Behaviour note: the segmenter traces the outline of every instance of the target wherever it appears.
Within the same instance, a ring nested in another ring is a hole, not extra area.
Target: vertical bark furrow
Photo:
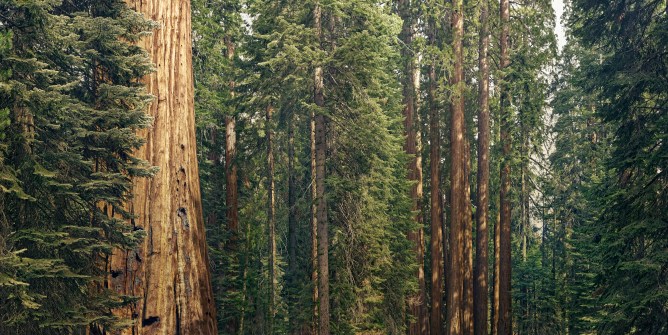
[[[174,333],[178,330],[182,334],[216,334],[215,310],[211,286],[202,211],[196,150],[191,46],[190,1],[127,0],[135,9],[162,26],[140,43],[148,52],[157,70],[144,79],[148,92],[156,96],[147,113],[153,118],[153,127],[140,132],[140,136],[146,139],[146,143],[135,155],[160,169],[152,179],[137,178],[133,185],[133,197],[127,207],[136,217],[133,221],[136,227],[149,233],[135,255],[115,254],[112,258],[112,269],[121,269],[123,274],[112,280],[112,286],[122,294],[143,297],[142,308],[122,310],[117,313],[136,320],[136,324],[122,334],[157,334]]]
[[[403,100],[404,132],[406,136],[404,149],[411,159],[408,165],[408,180],[414,183],[410,190],[410,197],[412,201],[412,210],[417,213],[414,220],[420,227],[422,223],[422,216],[420,212],[420,203],[422,196],[422,176],[421,157],[419,149],[419,134],[417,130],[417,118],[416,109],[417,101],[416,93],[418,89],[418,70],[414,51],[410,49],[413,43],[415,31],[413,14],[410,0],[399,0],[398,5],[399,14],[404,21],[401,34],[401,39],[404,45],[402,55],[404,64],[403,83]],[[424,239],[421,227],[408,233],[408,238],[414,245],[414,251],[417,268],[418,293],[408,298],[408,306],[411,319],[409,326],[409,334],[414,335],[425,334],[429,331],[428,317],[426,309],[426,296],[425,291],[426,287],[424,275]]]
[[[464,31],[463,12],[463,0],[453,0],[452,24],[453,34],[454,69],[451,82],[453,87],[451,99],[452,110],[451,123],[451,216],[449,261],[448,300],[448,335],[462,335],[464,331],[464,313],[463,309],[464,289],[464,274],[463,270],[464,260],[464,235],[463,231],[467,214],[465,196],[466,198],[465,186],[465,161],[464,114],[463,47],[462,43]]]
[[[512,335],[511,294],[511,207],[510,201],[511,171],[511,123],[510,99],[507,84],[502,82],[500,86],[501,128],[501,141],[503,158],[500,174],[501,183],[500,198],[500,246],[499,295],[499,310],[497,332],[501,335]],[[510,27],[509,28],[510,11],[509,0],[501,0],[500,11],[501,30],[500,47],[501,56],[500,65],[502,72],[506,70],[509,64],[509,52],[508,48]]]
[[[430,198],[431,205],[430,207],[431,229],[430,247],[431,253],[431,290],[430,335],[443,335],[443,319],[442,315],[443,287],[443,273],[444,267],[443,260],[443,232],[441,219],[442,215],[440,185],[440,146],[439,111],[436,105],[436,91],[437,83],[435,59],[432,59],[429,68],[429,81],[428,94],[430,114]],[[429,42],[432,46],[436,46],[435,39],[435,23],[430,19],[429,26]]]
[[[489,182],[490,172],[489,163],[490,121],[489,98],[489,74],[488,51],[489,40],[488,15],[488,0],[481,0],[480,19],[481,26],[479,44],[479,68],[480,74],[479,97],[478,132],[478,165],[476,211],[476,260],[474,272],[474,335],[487,335],[488,301],[488,246],[489,242],[488,227],[489,203]]]

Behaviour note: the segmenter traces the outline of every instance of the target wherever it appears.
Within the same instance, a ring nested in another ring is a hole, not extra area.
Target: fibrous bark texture
[[[488,51],[489,40],[488,23],[488,5],[487,0],[481,0],[480,21],[481,25],[479,45],[479,67],[480,75],[479,98],[478,133],[478,163],[476,213],[476,260],[474,272],[474,335],[487,335],[488,301],[488,245],[489,241],[488,232],[489,198],[489,180],[490,172],[489,163],[490,121],[489,98],[489,74]]]
[[[118,313],[135,321],[135,325],[121,334],[217,334],[214,305],[207,256],[196,151],[194,107],[194,88],[192,71],[190,2],[181,0],[128,0],[129,4],[152,20],[160,24],[159,29],[139,43],[147,50],[157,70],[144,79],[148,91],[156,97],[147,112],[154,118],[152,127],[140,133],[147,143],[134,154],[160,169],[152,179],[136,179],[133,184],[133,197],[128,204],[128,210],[136,216],[131,222],[135,228],[146,231],[146,237],[136,250],[125,252],[116,251],[112,259],[112,287],[120,293],[138,297],[139,301]]]
[[[422,176],[421,157],[418,144],[417,119],[416,111],[417,71],[416,58],[412,50],[407,49],[412,45],[415,32],[413,15],[411,11],[411,0],[399,0],[398,5],[399,13],[404,21],[401,37],[404,47],[402,51],[402,56],[404,60],[403,87],[403,102],[404,130],[406,137],[404,148],[405,152],[411,157],[408,168],[408,180],[414,183],[410,191],[410,197],[412,201],[412,208],[414,212],[419,213],[422,194]],[[418,293],[408,298],[408,310],[411,320],[409,327],[409,335],[426,334],[429,329],[427,312],[425,308],[426,301],[424,267],[424,238],[422,228],[408,233],[408,238],[414,245],[414,254],[418,267],[416,275],[418,282]],[[422,224],[421,214],[416,214],[415,223]]]
[[[435,100],[437,82],[435,60],[432,60],[429,69],[429,86],[428,93],[430,113],[430,198],[431,236],[430,240],[431,258],[431,288],[430,335],[443,335],[444,331],[442,312],[443,290],[443,273],[444,269],[443,246],[442,215],[440,187],[440,146],[439,113]],[[430,21],[429,34],[430,44],[435,45],[435,24]]]
[[[511,112],[509,108],[509,93],[506,85],[502,83],[500,87],[501,125],[501,139],[503,159],[500,175],[501,182],[500,199],[500,248],[499,252],[500,258],[499,283],[499,310],[497,332],[501,335],[510,335],[512,331],[511,298],[511,207],[510,200],[511,168],[510,164],[511,146]],[[510,13],[509,0],[501,0],[500,7],[501,32],[500,47],[501,56],[500,61],[501,70],[506,70],[509,64],[509,55],[508,44],[510,28],[509,23]]]
[[[453,87],[451,99],[452,110],[451,123],[451,215],[449,264],[448,271],[449,278],[447,314],[449,335],[458,335],[463,334],[464,328],[463,302],[464,294],[463,271],[464,259],[464,236],[463,231],[467,213],[466,207],[465,176],[465,147],[464,114],[463,47],[462,42],[464,33],[463,10],[463,0],[454,0],[452,16],[453,42],[453,48],[455,60],[453,75],[451,82]]]

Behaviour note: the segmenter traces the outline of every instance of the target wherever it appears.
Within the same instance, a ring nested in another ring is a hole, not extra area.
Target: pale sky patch
[[[565,29],[562,21],[562,17],[564,10],[564,0],[552,0],[552,5],[555,11],[556,17],[556,21],[555,32],[557,36],[557,41],[559,49],[561,51],[566,42]]]

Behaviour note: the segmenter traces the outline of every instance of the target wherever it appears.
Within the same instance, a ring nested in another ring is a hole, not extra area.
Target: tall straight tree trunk
[[[305,324],[297,324],[297,316],[296,304],[298,295],[297,288],[298,281],[297,272],[297,209],[296,205],[297,195],[297,184],[295,170],[295,113],[291,109],[288,116],[288,277],[288,303],[289,325],[290,333],[295,334],[300,334]]]
[[[228,252],[234,253],[238,251],[239,220],[238,213],[238,186],[236,156],[236,143],[237,139],[236,130],[236,117],[228,114],[225,118],[225,171],[226,213],[227,229],[231,235],[226,248]],[[230,35],[224,37],[226,48],[226,55],[229,61],[233,62],[235,55],[235,44]],[[235,319],[230,319],[225,326],[228,333],[236,333],[239,328],[239,320]],[[236,83],[232,80],[229,84],[231,97],[235,97],[235,89]],[[225,276],[231,277],[235,276],[232,269],[224,269],[221,273]],[[232,288],[237,288],[233,284]]]
[[[317,196],[316,173],[317,166],[316,163],[316,138],[315,113],[311,112],[310,124],[311,164],[311,240],[311,264],[312,268],[311,273],[311,281],[313,286],[312,295],[313,310],[311,334],[317,334],[318,326],[318,303],[319,299],[318,286],[318,246],[317,223]]]
[[[498,327],[499,311],[499,294],[500,262],[500,209],[497,213],[494,228],[494,257],[493,280],[492,292],[491,323],[491,334],[494,335],[498,334],[497,327]]]
[[[453,76],[451,81],[453,88],[451,99],[452,110],[451,121],[451,207],[450,247],[449,254],[450,260],[448,270],[449,280],[447,314],[449,335],[462,335],[464,330],[463,309],[464,287],[463,282],[464,248],[463,233],[467,212],[466,208],[465,175],[465,167],[463,163],[465,159],[464,98],[463,47],[462,43],[464,33],[463,0],[453,0],[452,22],[453,36],[454,67]]]
[[[439,114],[435,99],[437,83],[435,59],[432,59],[429,68],[429,83],[428,94],[430,114],[430,195],[431,205],[430,209],[431,225],[431,236],[430,240],[431,258],[431,290],[430,335],[443,335],[444,331],[442,314],[443,288],[443,269],[444,271],[443,247],[442,214],[440,187],[440,141]],[[429,41],[430,45],[435,46],[435,23],[430,18],[429,25]]]
[[[507,85],[502,82],[500,88],[501,123],[502,165],[500,175],[501,182],[500,197],[500,248],[499,293],[499,312],[497,329],[498,335],[510,335],[512,331],[511,292],[511,206],[510,202],[511,172],[510,160],[511,152],[511,116],[509,96]],[[506,71],[509,64],[509,52],[508,48],[510,28],[509,21],[510,15],[509,0],[501,0],[500,7],[501,34],[500,41],[500,66],[502,71]]]
[[[330,331],[329,292],[328,233],[327,202],[325,189],[326,171],[327,138],[326,129],[326,118],[323,110],[325,107],[323,70],[322,66],[316,66],[314,76],[314,99],[316,106],[320,109],[315,115],[315,143],[316,171],[317,233],[318,255],[318,297],[319,301],[318,320],[318,335],[329,335]],[[322,24],[321,20],[322,16],[321,7],[317,3],[314,12],[314,23],[319,44],[322,39]]]
[[[529,139],[523,121],[520,126],[522,127],[521,134],[522,138],[521,151],[522,158],[521,167],[521,221],[522,243],[521,247],[522,251],[522,261],[526,263],[528,254],[528,239],[531,231],[530,222],[530,210],[528,182],[528,178],[527,173],[528,173]]]
[[[478,130],[478,161],[476,211],[476,260],[474,272],[474,335],[487,335],[488,309],[488,246],[489,242],[488,227],[489,203],[489,187],[490,169],[489,165],[490,139],[489,79],[488,47],[489,43],[488,12],[488,0],[481,0],[480,21],[481,27],[479,45],[479,68],[480,72]]]
[[[269,284],[270,286],[268,304],[268,334],[271,335],[274,333],[274,320],[276,313],[276,288],[277,284],[276,275],[276,257],[277,253],[276,244],[275,198],[275,186],[274,173],[275,167],[273,149],[273,129],[272,118],[274,110],[273,106],[269,105],[266,109],[266,131],[267,153],[267,175],[268,179],[267,184],[268,191],[267,214],[268,242],[268,260]]]
[[[310,121],[310,133],[311,183],[311,250],[312,270],[311,277],[313,288],[312,295],[313,309],[312,334],[317,334],[319,321],[318,312],[318,307],[319,295],[318,288],[319,284],[318,273],[318,235],[317,231],[318,227],[317,222],[317,199],[318,199],[316,178],[317,174],[316,139],[316,113],[312,111]],[[314,101],[321,100],[324,107],[323,87],[322,67],[316,66],[314,74]],[[321,18],[322,16],[320,4],[316,4],[313,15],[314,17],[314,26],[317,32],[318,43],[321,43],[322,33],[322,29]]]
[[[467,134],[466,122],[464,128],[464,166],[464,209],[465,213],[463,233],[464,249],[463,285],[464,289],[463,310],[463,326],[464,334],[469,335],[473,335],[474,330],[473,303],[474,298],[473,285],[474,280],[473,271],[473,241],[472,230],[473,228],[470,177],[471,166],[470,161],[470,144]]]
[[[329,323],[330,319],[329,304],[329,290],[328,235],[327,206],[325,189],[326,157],[326,119],[324,115],[320,114],[316,116],[316,169],[317,203],[318,264],[319,274],[318,290],[319,300],[319,335],[328,335],[330,331]],[[322,72],[320,72],[320,78],[322,78]]]
[[[226,191],[226,215],[228,228],[232,235],[232,240],[229,248],[233,251],[236,247],[236,240],[239,229],[238,206],[238,192],[236,154],[236,144],[237,140],[236,129],[236,120],[234,115],[229,115],[225,117],[225,132],[226,136],[225,153]],[[231,62],[235,56],[235,44],[228,35],[225,39],[227,57]],[[230,85],[231,96],[234,96],[235,83],[231,80]]]
[[[118,312],[136,320],[135,325],[119,333],[136,335],[151,334],[217,334],[216,315],[211,285],[201,201],[196,147],[191,37],[191,14],[190,1],[184,0],[127,0],[131,7],[160,24],[160,28],[140,42],[155,63],[156,71],[144,79],[148,92],[156,96],[147,113],[153,117],[153,127],[140,133],[147,143],[136,152],[136,157],[146,160],[160,169],[153,178],[140,178],[133,182],[133,197],[128,204],[128,210],[135,215],[132,225],[146,232],[146,237],[136,251],[124,252],[116,251],[112,258],[112,269],[121,274],[112,279],[112,287],[122,294],[140,297],[128,310]]]
[[[248,301],[248,287],[247,282],[250,256],[247,251],[244,256],[243,268],[242,273],[242,305],[240,309],[239,328],[238,334],[244,334],[244,328],[246,313],[247,308],[249,304]],[[245,232],[246,230],[246,236],[250,236],[251,223],[246,223]],[[251,250],[251,240],[246,238],[245,250]]]
[[[420,208],[419,204],[422,197],[422,174],[420,154],[418,150],[418,140],[416,106],[416,98],[417,84],[416,75],[417,71],[416,60],[413,51],[409,49],[413,42],[414,34],[414,22],[411,11],[411,0],[399,0],[398,5],[400,15],[404,21],[401,36],[404,46],[402,53],[404,60],[403,104],[404,128],[406,139],[404,150],[411,157],[408,169],[408,179],[415,184],[411,186],[410,195],[412,202],[412,210],[416,212],[415,223],[419,225],[422,223],[422,216],[419,212]],[[415,295],[409,297],[407,302],[410,316],[409,335],[416,335],[428,333],[428,317],[424,308],[426,302],[424,270],[424,239],[421,227],[416,230],[408,233],[408,239],[413,243],[415,257],[418,267],[417,271],[418,291]]]

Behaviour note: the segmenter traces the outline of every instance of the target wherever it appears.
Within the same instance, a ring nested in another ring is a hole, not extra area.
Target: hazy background
[[[556,22],[555,33],[557,34],[558,42],[559,49],[561,50],[564,45],[566,41],[564,28],[561,21],[562,16],[564,9],[564,0],[552,0],[552,5],[555,11],[556,17]]]

